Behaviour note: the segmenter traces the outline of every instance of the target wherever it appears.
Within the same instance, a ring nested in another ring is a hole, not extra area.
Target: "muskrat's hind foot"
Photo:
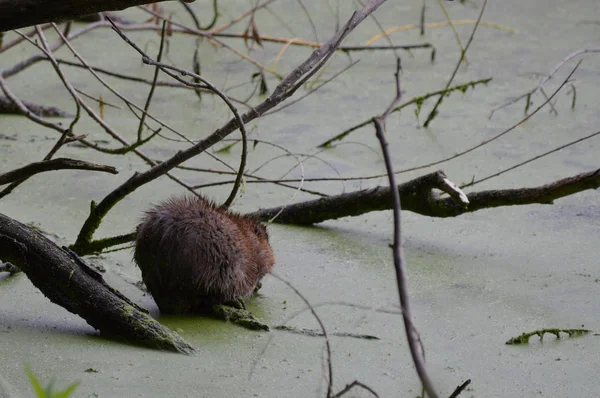
[[[236,308],[226,304],[216,304],[212,306],[213,311],[213,315],[218,318],[223,320],[251,330],[261,330],[270,331],[269,326],[261,322],[252,315],[253,314],[245,309]]]
[[[230,307],[241,310],[246,310],[246,306],[245,301],[243,298],[239,297],[226,302],[221,303],[222,305]]]

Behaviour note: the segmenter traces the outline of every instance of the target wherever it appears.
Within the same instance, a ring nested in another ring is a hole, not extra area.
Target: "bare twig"
[[[175,167],[209,148],[240,127],[238,120],[234,118],[209,136],[192,147],[179,152],[172,157],[147,171],[136,174],[110,193],[96,206],[92,206],[91,211],[82,228],[74,245],[75,250],[81,250],[90,242],[102,219],[118,201],[141,186],[161,176]],[[303,81],[303,76],[308,76],[323,65],[322,61],[331,55],[341,40],[371,13],[375,11],[385,0],[371,0],[365,8],[354,13],[343,29],[338,32],[322,47],[314,51],[308,59],[295,69],[281,82],[270,96],[264,101],[251,110],[245,113],[242,117],[244,123],[253,120],[291,96],[297,88],[296,84]]]
[[[257,5],[250,10],[242,14],[230,22],[226,24],[216,28],[209,32],[210,35],[214,35],[227,29],[238,22],[249,16],[250,16],[258,10],[265,7],[276,0],[267,0],[262,3]]]
[[[371,18],[378,28],[381,31],[389,45],[389,46],[393,46],[393,42],[390,36],[385,33],[385,29],[384,28],[377,18],[372,13]],[[364,4],[363,0],[358,0],[356,1],[364,7]],[[394,50],[395,57],[398,59],[399,57],[398,52]]]
[[[206,79],[197,74],[184,69],[158,62],[149,57],[141,48],[134,43],[113,23],[113,28],[123,40],[135,49],[143,58],[143,62],[150,65],[154,65],[168,75],[182,83],[192,86],[202,85],[202,87],[207,87],[221,98],[230,109],[234,116],[234,120],[238,124],[242,137],[243,147],[238,174],[231,192],[229,196],[223,205],[225,207],[229,207],[235,198],[241,184],[243,173],[245,168],[247,153],[247,142],[246,140],[247,134],[244,122],[237,109],[233,104],[227,95],[222,92]],[[190,76],[202,83],[196,83],[190,82],[169,71],[174,70],[183,76]],[[112,23],[109,17],[106,18]]]
[[[595,53],[600,52],[600,48],[592,48],[588,49],[584,48],[585,49],[580,49],[569,54],[560,62],[555,66],[549,74],[545,76],[537,87],[533,94],[534,96],[541,90],[543,85],[567,62],[571,59],[580,55],[587,53]]]
[[[242,153],[240,159],[240,164],[236,178],[230,194],[229,196],[223,204],[224,207],[229,207],[233,202],[241,185],[247,159],[247,132],[243,120],[238,111],[226,94],[225,94],[199,75],[180,68],[161,63],[145,57],[143,60],[145,64],[155,65],[171,77],[185,84],[192,86],[196,86],[200,84],[189,82],[177,75],[169,71],[169,69],[175,70],[184,76],[188,75],[197,80],[201,81],[203,86],[209,87],[211,91],[215,92],[229,107],[232,112],[237,123],[238,123],[242,138]]]
[[[442,0],[438,0],[438,4],[442,10],[447,22],[454,34],[456,40],[460,48],[461,52],[465,52],[466,54],[466,50],[461,41],[458,33],[446,8]],[[468,60],[465,54],[464,60],[466,64],[468,64]],[[421,24],[422,28],[423,30],[423,24]]]
[[[274,114],[295,104],[301,101],[324,86],[328,83],[332,81],[340,75],[351,68],[359,62],[358,60],[352,63],[344,68],[340,71],[336,73],[332,76],[319,84],[318,86],[313,88],[306,93],[292,101],[290,101],[284,105],[275,109],[265,113],[262,115],[263,117]]]
[[[480,179],[461,186],[461,188],[470,187],[485,181],[491,179],[522,166],[544,157],[555,152],[557,152],[563,149],[576,144],[587,140],[596,136],[600,135],[600,131],[598,131],[568,143],[536,156],[496,173]]]
[[[145,120],[156,86],[160,69],[158,66],[156,66],[151,86],[143,111],[141,115],[138,129],[137,134],[138,141],[142,141],[142,134]],[[161,39],[159,49],[157,56],[157,61],[161,62],[164,46],[165,41],[166,21],[163,21],[162,26],[161,35]],[[188,4],[181,2],[186,5]]]
[[[364,389],[370,393],[375,397],[379,398],[379,395],[371,388],[363,383],[360,382],[356,380],[355,381],[347,385],[340,391],[337,394],[333,395],[333,398],[337,398],[341,397],[347,393],[351,390],[356,387],[359,387]]]
[[[425,100],[438,95],[442,95],[446,96],[455,91],[463,91],[469,88],[474,88],[476,85],[489,83],[493,78],[487,78],[468,82],[463,84],[456,85],[443,90],[439,90],[416,97],[397,106],[393,110],[393,112],[398,112],[410,105],[415,104],[418,110]],[[347,129],[333,137],[319,144],[318,147],[327,147],[336,141],[340,141],[341,140],[354,131],[371,124],[373,118],[369,118],[360,123],[353,126]]]
[[[421,346],[419,335],[413,323],[409,298],[406,274],[406,268],[402,242],[401,215],[401,205],[400,196],[396,187],[395,175],[386,137],[384,131],[385,118],[391,111],[401,98],[400,75],[400,61],[398,58],[395,76],[396,84],[396,94],[394,99],[382,116],[373,118],[376,134],[381,146],[389,181],[393,203],[394,235],[392,248],[398,291],[406,335],[413,362],[415,366],[419,377],[430,398],[437,398],[438,396],[432,381],[426,370],[423,350]]]
[[[294,287],[291,283],[275,273],[271,272],[270,274],[274,277],[282,282],[294,291],[294,292],[307,306],[318,323],[322,331],[325,342],[327,356],[328,376],[328,380],[327,397],[329,398],[333,397],[333,393],[332,389],[333,385],[333,377],[332,360],[331,349],[329,340],[326,329],[323,323],[318,315],[310,303],[298,289]]]
[[[218,9],[218,0],[213,0],[213,17],[211,21],[206,27],[202,27],[199,20],[191,6],[184,1],[180,0],[180,4],[185,8],[192,18],[197,29],[200,30],[209,30],[215,25],[217,20],[219,16]]]
[[[283,77],[273,69],[262,64],[253,58],[243,53],[231,46],[216,38],[216,36],[211,35],[205,31],[200,30],[189,27],[177,22],[170,18],[168,18],[145,7],[140,7],[140,9],[160,19],[168,21],[172,25],[180,28],[187,33],[190,33],[198,35],[216,43],[220,46],[225,48],[241,58],[253,64],[262,70],[270,73],[279,78]]]
[[[52,53],[42,29],[38,26],[35,27],[36,31],[54,69],[65,87],[71,95],[76,107],[76,116],[70,124],[68,129],[64,131],[60,138],[43,160],[50,160],[55,153],[63,146],[66,141],[68,135],[72,136],[74,135],[73,131],[76,124],[80,120],[81,108],[79,98],[73,87],[62,72],[57,62]],[[57,28],[56,24],[52,24],[55,29]],[[26,40],[30,40],[28,37]]]
[[[455,398],[459,396],[466,388],[471,382],[471,379],[469,379],[464,382],[464,383],[457,387],[454,391],[449,397],[450,398]]]
[[[154,167],[157,163],[138,149],[137,148],[147,142],[159,133],[159,129],[147,138],[131,145],[125,140],[119,136],[115,138],[125,146],[116,150],[109,150],[103,149],[92,143],[82,140],[81,141],[84,145],[102,152],[111,153],[123,153],[127,151],[132,151],[150,165]],[[140,111],[144,112],[140,107],[134,104],[115,90],[100,77],[87,63],[73,47],[66,37],[59,30],[55,28],[56,31],[62,39],[62,41],[82,64],[89,70],[92,75],[108,89],[127,104],[128,106],[133,107]],[[193,194],[196,194],[191,187],[170,173],[165,173],[169,178],[185,188]],[[174,132],[177,133],[176,131],[163,123],[148,113],[148,117],[165,127]],[[136,113],[132,109],[132,113]]]
[[[376,35],[367,41],[365,45],[369,45],[382,38],[394,32],[411,30],[414,29],[422,29],[422,24],[421,23],[417,24],[412,24],[400,26],[395,27],[387,29],[383,34]],[[426,23],[423,25],[428,28],[443,27],[449,24],[456,25],[471,25],[478,24],[477,20],[455,20],[448,22],[449,21]],[[503,30],[515,34],[516,30],[510,27],[492,22],[480,21],[479,24],[482,26]]]
[[[478,27],[481,21],[482,16],[487,4],[487,0],[484,0],[482,5],[481,10],[476,23],[464,49],[461,50],[461,54],[459,60],[456,65],[454,70],[446,85],[445,90],[449,87],[454,79],[463,61],[466,57],[466,53],[469,47],[473,40]],[[430,112],[426,120],[423,125],[424,127],[428,127],[429,123],[434,119],[437,114],[437,110],[443,100],[444,95],[440,95],[436,103],[433,108]]]
[[[579,66],[580,61],[562,83],[548,98],[548,99],[532,112],[510,127],[498,134],[471,147],[446,158],[425,164],[404,169],[396,171],[396,174],[399,174],[435,166],[460,157],[486,145],[498,139],[514,130],[536,114],[550,101],[554,98],[557,94],[569,81]],[[349,178],[346,180],[365,180],[385,177],[385,174]]]
[[[46,55],[36,54],[8,69],[2,70],[0,73],[1,77],[6,78],[13,76],[40,61],[47,59]],[[71,40],[97,28],[108,25],[105,21],[100,21],[98,22],[89,24],[76,31],[70,33],[68,37]],[[62,40],[59,40],[50,47],[53,52],[60,48],[64,44]],[[21,34],[21,38],[25,39],[26,35]],[[17,33],[21,32],[15,31]]]
[[[306,7],[302,1],[303,0],[296,0],[298,4],[299,4],[307,18],[311,27],[313,31],[313,33],[317,42],[320,41],[318,35],[316,27],[312,18]]]
[[[17,37],[10,42],[4,44],[0,46],[0,53],[2,53],[7,50],[23,42],[25,40],[21,37]],[[30,38],[36,34],[36,29],[33,29],[24,34]],[[39,26],[43,30],[45,30],[51,27],[51,23],[47,23]]]

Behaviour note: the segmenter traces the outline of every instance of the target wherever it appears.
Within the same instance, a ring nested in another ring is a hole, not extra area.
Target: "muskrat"
[[[208,312],[214,304],[228,304],[249,296],[254,292],[262,277],[271,270],[275,260],[266,229],[257,218],[232,212],[202,197],[178,197],[169,199],[147,211],[136,231],[136,238],[134,259],[141,270],[143,280],[161,312],[174,314]]]

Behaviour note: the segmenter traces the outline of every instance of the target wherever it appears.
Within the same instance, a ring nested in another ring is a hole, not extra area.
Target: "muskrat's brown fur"
[[[181,197],[170,199],[152,208],[146,213],[137,229],[134,259],[141,269],[143,280],[162,313],[183,313],[208,311],[213,304],[230,302],[251,295],[262,277],[271,270],[275,260],[266,229],[257,219],[231,212],[203,198],[193,197]]]

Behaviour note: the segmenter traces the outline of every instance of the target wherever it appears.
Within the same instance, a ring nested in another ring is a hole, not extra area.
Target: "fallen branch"
[[[41,117],[72,117],[72,115],[55,107],[49,106],[44,106],[25,101],[21,101],[26,107],[26,108],[34,114]],[[0,96],[0,114],[9,114],[24,115],[25,113],[11,100],[4,96]]]
[[[184,353],[191,353],[195,350],[178,335],[156,321],[144,310],[110,287],[98,272],[89,267],[69,249],[61,249],[48,239],[36,231],[0,213],[0,255],[4,261],[9,261],[20,268],[37,288],[50,300],[71,312],[80,316],[91,326],[98,330],[105,336],[117,338],[154,348]]]
[[[554,200],[583,191],[600,187],[600,169],[559,180],[539,187],[499,190],[491,190],[471,193],[462,198],[460,190],[453,190],[443,171],[438,171],[415,179],[398,186],[403,209],[419,214],[432,217],[455,217],[465,213],[473,212],[483,209],[505,206],[537,204],[552,204]],[[372,211],[391,210],[391,192],[389,187],[377,187],[290,205],[260,210],[252,214],[266,221],[281,211],[275,222],[283,224],[309,225],[348,216],[358,216]],[[442,197],[433,190],[438,189],[448,193],[451,197]]]
[[[31,163],[21,168],[10,171],[0,175],[0,185],[6,184],[26,178],[27,178],[39,173],[64,169],[74,169],[107,172],[113,174],[119,174],[115,167],[104,165],[100,165],[83,161],[65,158],[57,158],[55,159]]]
[[[583,173],[537,187],[514,189],[481,191],[465,194],[448,179],[442,170],[422,176],[397,186],[402,204],[402,209],[426,216],[443,218],[454,217],[462,214],[495,207],[535,204],[552,204],[554,200],[583,191],[600,187],[600,170]],[[377,187],[334,196],[256,211],[251,214],[267,222],[280,212],[273,222],[283,224],[310,225],[349,216],[357,216],[374,211],[391,210],[391,191],[389,187]],[[110,247],[131,242],[136,238],[134,232],[123,235],[93,240],[78,254],[83,255],[101,252]],[[446,192],[451,197],[442,197],[435,190]]]

